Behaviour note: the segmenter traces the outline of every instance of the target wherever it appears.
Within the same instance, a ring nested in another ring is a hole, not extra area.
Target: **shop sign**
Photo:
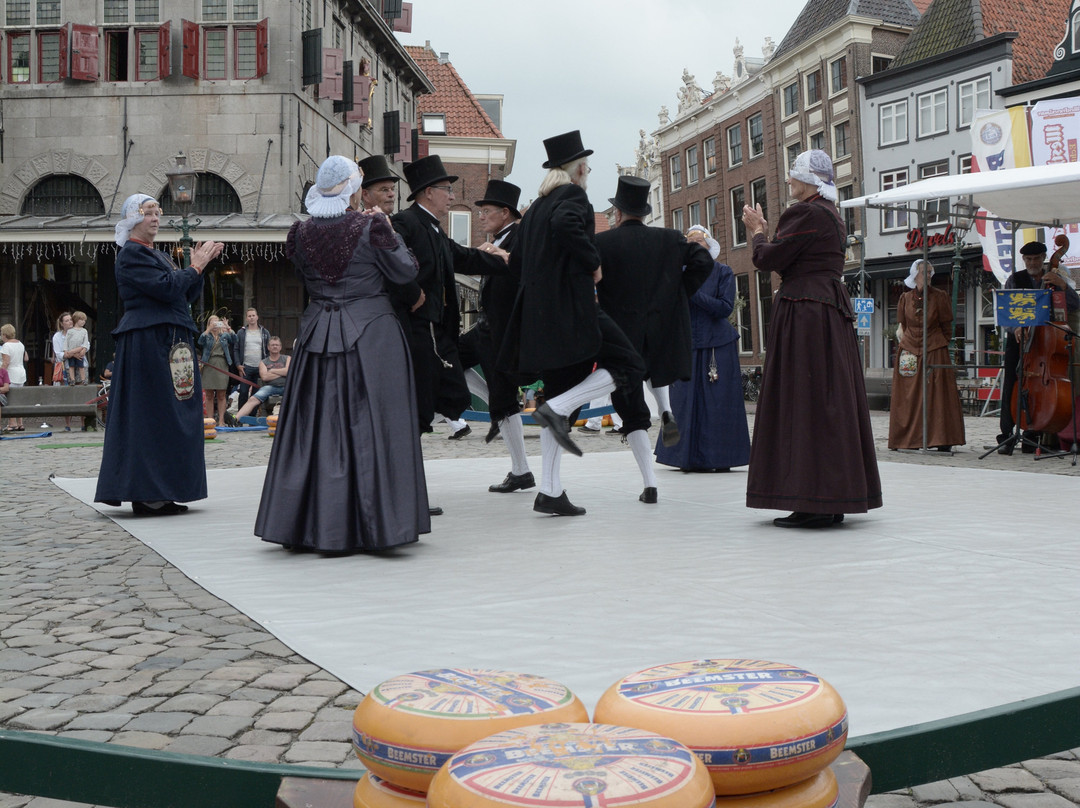
[[[948,224],[943,232],[931,234],[926,240],[928,248],[954,245],[956,241],[956,235],[951,224]],[[924,243],[924,232],[922,228],[914,228],[909,231],[905,245],[906,251],[922,250]]]

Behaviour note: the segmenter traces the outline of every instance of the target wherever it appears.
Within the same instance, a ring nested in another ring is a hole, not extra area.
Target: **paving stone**
[[[322,762],[339,763],[344,761],[352,752],[351,744],[326,742],[306,742],[302,741],[294,744],[285,752],[284,758],[287,762],[294,763],[302,761],[311,763],[316,762]]]
[[[280,762],[282,756],[286,750],[287,746],[265,746],[245,745],[231,748],[224,753],[223,758],[253,762],[274,763]]]
[[[70,678],[55,682],[42,688],[41,692],[74,695],[87,692],[102,684],[95,680],[90,680],[74,678]]]
[[[254,725],[258,729],[290,731],[296,731],[305,728],[313,719],[312,714],[305,712],[288,712],[286,713],[267,713],[258,717]]]
[[[1047,785],[1050,789],[1076,804],[1080,805],[1080,778],[1076,779],[1061,779],[1052,781]]]
[[[137,731],[155,733],[173,733],[177,732],[190,723],[194,717],[191,713],[177,712],[170,713],[152,711],[139,714],[125,726],[125,731]]]
[[[2,649],[0,653],[0,668],[7,670],[20,671],[31,671],[42,668],[52,663],[50,659],[32,655],[17,649]]]
[[[251,726],[251,716],[207,715],[197,716],[189,725],[184,728],[183,733],[229,738],[239,734]]]
[[[194,693],[181,693],[160,704],[156,709],[164,711],[182,711],[202,715],[223,700],[218,696]]]
[[[1031,772],[1019,767],[1002,767],[970,775],[972,780],[981,790],[994,794],[1010,792],[1031,792],[1043,790],[1042,784]]]
[[[299,685],[292,691],[294,696],[321,696],[329,698],[336,697],[348,689],[348,686],[339,681],[315,680],[308,680]]]
[[[267,706],[267,711],[280,712],[300,711],[314,713],[320,709],[327,701],[327,697],[315,696],[295,696],[289,695],[276,699]]]
[[[33,693],[15,700],[12,704],[25,709],[43,708],[56,707],[69,697],[65,694],[46,693]]]
[[[121,712],[104,712],[79,715],[67,725],[65,729],[76,730],[106,730],[113,731],[120,730],[134,718],[134,714]]]
[[[89,741],[100,743],[106,743],[112,738],[114,733],[112,731],[96,730],[65,730],[57,733],[57,737],[69,738],[73,739]]]
[[[94,693],[106,695],[120,695],[130,697],[143,692],[147,687],[149,683],[145,681],[132,679],[125,679],[106,683],[93,689]]]
[[[352,722],[330,722],[318,721],[305,728],[299,737],[301,741],[342,741],[349,742],[352,736]]]
[[[10,718],[24,712],[25,709],[15,704],[7,703],[0,703],[0,723],[6,722]]]
[[[72,720],[78,715],[76,711],[40,708],[28,710],[16,716],[12,717],[8,723],[13,727],[17,729],[46,730],[59,728]]]
[[[242,683],[234,680],[213,680],[202,679],[191,683],[186,688],[188,692],[224,696],[235,695],[242,686]]]
[[[232,694],[233,698],[255,701],[265,704],[280,696],[279,692],[260,688],[248,687],[244,687],[238,689]]]
[[[234,700],[229,700],[221,702],[207,711],[207,715],[226,715],[251,717],[264,710],[264,705],[257,702]]]
[[[865,804],[865,808],[917,808],[917,804],[913,797],[905,794],[889,793],[885,794],[871,795]]]
[[[94,713],[111,711],[125,703],[127,699],[121,696],[111,695],[90,694],[72,697],[62,702],[63,708],[77,711],[81,713]]]
[[[268,689],[278,691],[291,691],[303,682],[303,676],[299,674],[293,674],[278,672],[271,672],[259,677],[250,684],[254,688]]]
[[[266,730],[251,730],[241,735],[238,740],[238,744],[242,745],[272,747],[282,747],[287,745],[292,742],[292,737],[289,733]]]
[[[59,662],[39,669],[38,674],[46,676],[51,676],[61,678],[74,676],[90,670],[88,666],[76,664],[68,662]]]
[[[1080,760],[1072,759],[1037,759],[1023,762],[1023,767],[1043,781],[1052,781],[1064,779],[1075,779],[1080,778]]]
[[[926,802],[935,803],[956,801],[959,797],[959,792],[949,781],[945,780],[913,787],[910,792],[917,802],[922,803]]]
[[[173,741],[168,735],[153,732],[131,731],[123,731],[113,737],[112,742],[121,745],[145,749],[162,750]]]
[[[1061,796],[1051,792],[1022,794],[1008,793],[995,795],[995,800],[1005,808],[1075,808],[1075,804]],[[967,808],[967,804],[963,807]]]
[[[185,754],[215,757],[232,746],[232,742],[222,737],[215,737],[199,735],[183,735],[173,740],[165,747],[163,751]]]

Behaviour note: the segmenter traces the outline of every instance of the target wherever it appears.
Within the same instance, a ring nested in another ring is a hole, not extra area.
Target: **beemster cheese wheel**
[[[440,766],[456,751],[475,741],[499,731],[539,723],[588,721],[587,711],[578,697],[562,684],[541,676],[497,670],[461,669],[440,669],[410,673],[387,680],[368,693],[353,714],[353,744],[358,757],[377,776],[405,788],[424,791]]]
[[[354,792],[353,801],[354,808],[425,808],[427,795],[423,792],[404,789],[383,780],[369,771],[359,781]]]
[[[537,808],[544,806],[620,808],[711,808],[716,802],[709,776],[696,754],[678,742],[645,730],[596,724],[561,723],[530,726],[498,733],[474,743],[457,753],[439,770],[428,793],[429,808]]]
[[[831,768],[826,768],[808,780],[771,791],[748,795],[718,796],[716,802],[716,808],[835,808],[838,802],[839,790],[836,778]]]
[[[594,721],[645,728],[678,740],[699,754],[712,776],[718,795],[765,792],[806,780],[828,766],[843,751],[848,729],[847,710],[837,691],[823,679],[803,669],[788,664],[748,659],[704,659],[657,666],[629,675],[610,687],[600,699],[594,713]]]

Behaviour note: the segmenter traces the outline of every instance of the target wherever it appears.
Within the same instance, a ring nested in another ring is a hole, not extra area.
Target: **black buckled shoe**
[[[443,515],[444,511],[440,506],[429,506],[429,516],[436,516]]]
[[[507,474],[506,478],[500,483],[489,486],[489,492],[498,493],[508,493],[535,487],[535,480],[532,472],[527,472],[520,475],[516,475],[511,472]]]
[[[787,528],[821,528],[830,526],[843,520],[843,515],[823,514],[795,512],[786,517],[780,517],[773,520],[775,526]]]
[[[565,490],[558,498],[538,493],[534,502],[533,510],[540,513],[559,516],[576,516],[586,514],[586,509],[573,505],[568,499]]]
[[[680,439],[680,434],[677,423],[672,412],[666,411],[661,414],[661,438],[663,446],[667,448],[672,447],[678,443]]]
[[[533,419],[542,427],[550,429],[556,440],[563,449],[579,457],[583,455],[581,450],[570,437],[568,420],[565,416],[561,416],[554,412],[546,402],[533,412]]]
[[[132,504],[132,510],[135,515],[150,516],[172,515],[182,513],[188,511],[188,506],[170,501],[165,501],[158,505],[151,505],[145,502],[135,501]]]
[[[658,493],[656,487],[645,487],[638,500],[647,504],[656,504],[658,500]]]
[[[466,424],[463,428],[454,432],[448,436],[448,440],[461,440],[472,432],[470,425]]]
[[[485,443],[488,444],[492,442],[497,437],[500,435],[500,426],[498,421],[493,420],[485,437]]]

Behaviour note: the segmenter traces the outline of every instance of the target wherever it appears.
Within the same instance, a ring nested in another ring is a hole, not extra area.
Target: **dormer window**
[[[421,117],[421,134],[428,136],[447,135],[446,120],[446,116],[442,113],[423,113]]]

